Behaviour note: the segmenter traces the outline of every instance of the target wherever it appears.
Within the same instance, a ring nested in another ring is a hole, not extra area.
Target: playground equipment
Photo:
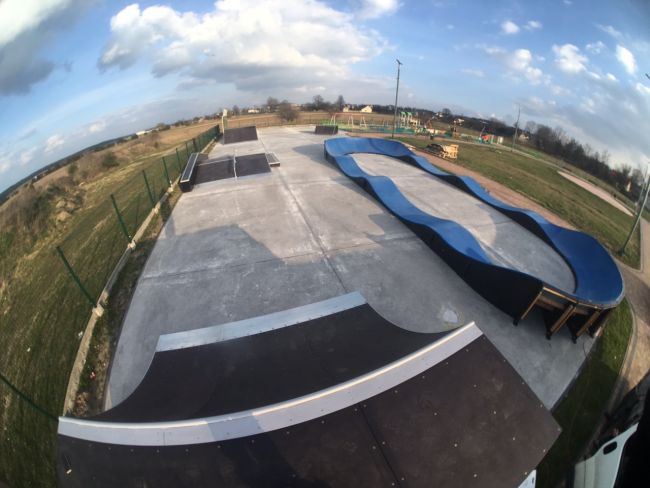
[[[436,156],[441,157],[447,159],[457,159],[458,151],[458,144],[444,145],[433,143],[428,145],[426,149]]]

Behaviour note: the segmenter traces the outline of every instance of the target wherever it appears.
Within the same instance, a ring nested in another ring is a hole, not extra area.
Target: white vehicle
[[[591,457],[577,464],[574,469],[574,488],[613,488],[615,485],[625,446],[629,438],[636,432],[638,424],[635,424],[608,442],[607,442]]]

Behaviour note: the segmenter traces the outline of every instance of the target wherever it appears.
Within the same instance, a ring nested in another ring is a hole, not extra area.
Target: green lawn
[[[633,222],[633,218],[558,174],[556,167],[510,151],[502,147],[473,145],[465,144],[460,147],[456,163],[477,172],[518,192],[545,207],[577,228],[594,236],[613,253],[619,250],[625,240]],[[637,231],[627,248],[622,260],[627,264],[639,268],[639,237]],[[399,138],[405,142],[417,147],[424,147],[430,142],[426,139]]]
[[[62,228],[51,225],[51,229],[28,246],[16,241],[16,233],[0,229],[0,262],[13,270],[7,287],[0,294],[0,343],[2,347],[0,358],[0,372],[44,409],[56,416],[61,413],[68,379],[79,344],[79,333],[83,331],[88,320],[91,306],[67,273],[55,250],[59,244],[93,298],[98,298],[106,280],[128,243],[108,196],[114,194],[129,231],[132,235],[152,207],[141,171],[146,170],[155,200],[165,191],[167,176],[159,153],[172,150],[166,159],[170,178],[174,179],[180,173],[173,146],[162,145],[155,156],[141,157],[106,171],[94,180],[84,184],[85,195],[83,204]],[[54,438],[56,423],[36,411],[0,383],[0,479],[15,487],[49,487],[54,485]],[[184,162],[188,157],[183,149],[179,159]],[[201,142],[207,142],[207,134]]]

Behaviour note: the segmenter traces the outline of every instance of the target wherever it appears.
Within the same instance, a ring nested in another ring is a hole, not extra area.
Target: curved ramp
[[[539,462],[560,431],[549,413],[473,323],[446,334],[417,334],[394,326],[377,314],[357,292],[315,304],[244,321],[161,337],[148,374],[133,394],[120,405],[92,419],[60,418],[57,454],[60,486],[355,486],[463,486],[480,476],[482,486],[517,486]]]
[[[448,174],[436,168],[425,159],[416,155],[400,142],[382,139],[356,138],[338,138],[325,141],[325,157],[337,165],[341,171],[374,196],[390,211],[422,238],[425,243],[436,252],[473,288],[489,301],[514,318],[516,324],[536,305],[548,311],[547,334],[548,338],[563,325],[568,324],[574,339],[589,329],[593,331],[603,323],[609,310],[617,306],[625,295],[622,277],[613,259],[597,240],[584,233],[563,228],[553,224],[535,212],[506,205],[493,197],[472,178]],[[463,227],[455,222],[435,217],[419,209],[404,196],[390,178],[370,175],[363,171],[350,155],[356,153],[366,153],[386,155],[416,166],[499,211],[541,239],[558,252],[567,263],[574,275],[576,286],[574,290],[563,290],[527,273],[503,267],[492,262],[476,239]]]

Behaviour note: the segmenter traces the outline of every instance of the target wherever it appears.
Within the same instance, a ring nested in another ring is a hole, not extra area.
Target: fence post
[[[196,143],[196,139],[194,138],[193,137],[192,141],[194,148],[195,152],[198,152],[198,149]]]
[[[179,170],[179,174],[182,173],[182,166],[180,161],[180,157],[178,152],[178,148],[175,149],[177,162]]]
[[[82,283],[80,279],[76,274],[64,254],[60,246],[56,246],[56,249],[64,265],[79,288],[84,296],[92,307],[95,307],[95,302],[90,294],[86,289]]]
[[[189,149],[187,141],[185,141],[184,145],[185,143],[186,152],[188,156],[188,158],[191,153],[190,149]]]
[[[111,194],[110,197],[115,211],[122,230],[125,236],[129,242],[130,245],[132,241],[133,240],[131,236],[128,231],[124,221],[117,205],[115,198],[113,194]]]
[[[170,178],[167,166],[165,160],[164,156],[162,157],[162,161],[164,168],[165,173],[168,183],[169,187],[173,186],[172,185],[172,182]]]
[[[142,172],[147,190],[152,206],[152,208],[155,207],[155,200],[146,175],[146,172],[143,170]]]

